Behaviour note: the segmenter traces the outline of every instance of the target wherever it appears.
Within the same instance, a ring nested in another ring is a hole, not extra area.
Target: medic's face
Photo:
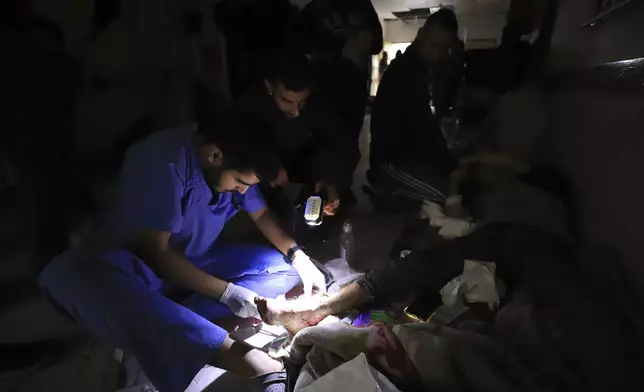
[[[254,173],[243,173],[236,170],[222,170],[220,176],[218,190],[220,192],[238,192],[244,195],[249,188],[249,187],[260,182],[258,178]]]
[[[203,144],[199,150],[199,156],[205,181],[211,189],[221,192],[238,192],[242,194],[246,193],[249,187],[260,182],[255,173],[240,172],[236,170],[223,168],[224,157],[220,149],[215,144]]]

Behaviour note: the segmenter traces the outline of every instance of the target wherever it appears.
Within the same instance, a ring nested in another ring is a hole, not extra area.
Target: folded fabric
[[[445,306],[452,308],[463,304],[464,300],[471,303],[487,303],[491,310],[495,308],[499,305],[500,300],[495,277],[496,268],[496,264],[492,262],[486,262],[471,260],[465,260],[463,274],[455,278],[444,286],[441,292],[442,299]]]
[[[296,334],[288,351],[288,359],[294,366],[302,365],[295,387],[295,391],[299,391],[342,364],[354,358],[360,353],[366,351],[367,340],[372,328],[354,328],[342,322],[333,323],[306,328]]]
[[[369,364],[403,390],[407,387],[402,384],[406,381],[425,390],[466,390],[474,388],[483,391],[541,391],[533,372],[521,362],[510,348],[497,338],[481,334],[475,331],[464,331],[427,323],[360,328],[350,327],[340,321],[326,325],[307,328],[297,334],[289,351],[289,363],[302,366],[294,388],[295,392],[314,392],[330,390],[326,381],[315,387],[319,389],[306,389],[330,372],[364,353]],[[368,374],[363,365],[355,375],[368,380]],[[337,380],[344,380],[344,367],[342,372],[334,376]],[[334,390],[371,390],[334,387]],[[365,382],[364,386],[373,386],[372,381]],[[371,372],[374,378],[378,379],[378,373]],[[414,373],[409,372],[409,366],[413,367]]]
[[[409,356],[419,373],[426,390],[454,390],[501,391],[540,391],[528,369],[523,366],[514,355],[495,339],[472,331],[463,331],[431,324],[401,324],[393,327],[393,331]]]
[[[288,353],[288,362],[295,367],[302,366],[293,390],[300,391],[337,367],[363,353],[368,357],[369,363],[389,378],[418,380],[417,372],[400,343],[391,331],[391,326],[372,326],[363,328],[353,327],[339,321],[307,328],[299,332],[294,338]]]
[[[300,391],[304,392],[350,391],[363,392],[400,392],[384,375],[369,365],[366,357],[363,352],[353,359],[339,366]]]
[[[440,228],[438,234],[443,237],[449,239],[460,237],[469,234],[475,229],[476,225],[468,218],[452,218],[445,215],[443,208],[436,203],[429,201],[425,201],[421,208],[420,219],[429,219],[431,226]]]

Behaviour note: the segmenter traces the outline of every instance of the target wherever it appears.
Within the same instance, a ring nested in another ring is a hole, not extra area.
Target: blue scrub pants
[[[162,295],[168,286],[151,271],[143,261],[126,250],[114,250],[100,253],[81,249],[74,249],[62,254],[53,260],[40,274],[40,284],[54,307],[99,338],[135,356],[151,382],[162,392],[183,392],[202,367],[213,362],[227,334],[225,330],[209,321],[232,315],[228,308],[212,298],[194,293],[180,304]],[[214,276],[247,288],[265,297],[272,298],[285,293],[300,282],[299,276],[280,253],[268,247],[236,245],[217,247],[210,254],[192,262],[200,268]]]

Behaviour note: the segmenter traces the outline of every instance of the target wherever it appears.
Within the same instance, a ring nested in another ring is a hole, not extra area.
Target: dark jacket
[[[352,177],[352,169],[359,158],[359,153],[350,140],[342,124],[338,119],[334,112],[321,102],[311,99],[298,117],[293,119],[286,118],[276,105],[274,101],[264,88],[258,87],[248,91],[237,100],[237,107],[242,111],[256,115],[266,124],[273,147],[280,155],[281,162],[289,174],[289,179],[293,182],[312,182],[323,180],[340,185]]]
[[[430,106],[430,80],[428,68],[422,64],[412,44],[405,52],[394,59],[385,73],[379,87],[372,111],[371,126],[371,167],[387,163],[395,164],[403,161],[428,164],[438,171],[447,174],[454,164],[454,159],[448,149],[437,119],[433,116]]]
[[[368,74],[347,58],[343,56],[335,56],[331,58],[317,59],[316,64],[316,94],[323,96],[327,101],[327,107],[334,108],[339,118],[343,123],[347,132],[349,132],[349,137],[353,138],[355,143],[359,138],[363,125],[369,93],[367,87]]]

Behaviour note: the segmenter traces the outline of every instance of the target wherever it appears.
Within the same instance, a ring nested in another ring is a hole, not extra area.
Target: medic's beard
[[[225,190],[220,189],[220,181],[223,170],[221,167],[211,167],[204,171],[204,178],[207,184],[213,191],[220,192],[225,192]]]

